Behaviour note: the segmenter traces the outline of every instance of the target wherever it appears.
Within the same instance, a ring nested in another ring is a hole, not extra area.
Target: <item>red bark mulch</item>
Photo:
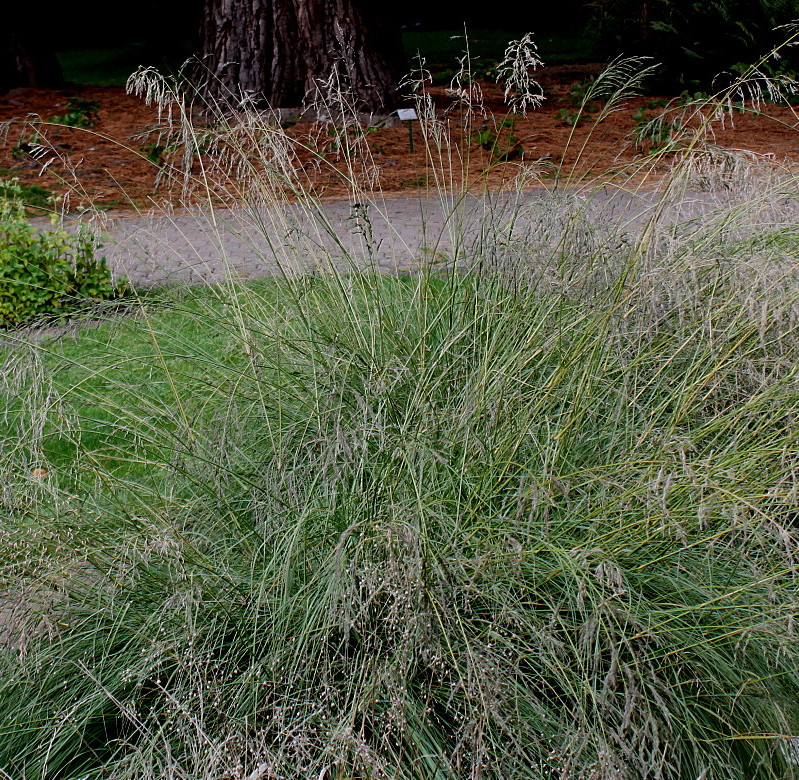
[[[0,135],[0,178],[18,177],[24,184],[34,184],[67,198],[71,211],[90,204],[114,210],[143,209],[175,194],[155,186],[159,167],[145,156],[156,145],[157,110],[119,88],[76,87],[60,91],[18,89],[0,97],[0,123],[11,121]],[[569,124],[576,110],[570,90],[599,66],[545,68],[537,75],[547,97],[542,106],[524,116],[509,117],[497,85],[482,84],[486,111],[494,120],[475,114],[468,126],[462,111],[452,110],[452,98],[443,87],[430,89],[457,151],[455,179],[465,176],[471,183],[496,187],[518,174],[520,166],[536,166],[546,178],[560,165],[565,172],[575,167],[582,174],[602,174],[643,158],[650,148],[632,143],[636,128],[663,109],[653,97],[634,98],[593,129],[597,110],[574,128]],[[759,113],[737,113],[716,128],[714,142],[723,147],[747,150],[790,165],[799,161],[799,121],[792,107],[768,105]],[[418,127],[414,134],[414,153],[410,151],[407,125],[368,128],[360,140],[372,159],[380,190],[387,194],[416,191],[435,182]],[[298,157],[308,187],[320,197],[343,197],[349,190],[340,173],[347,168],[337,148],[342,139],[330,125],[302,121],[287,129],[288,134],[302,144]],[[98,103],[99,121],[93,128],[45,127],[48,151],[37,160],[29,154],[33,127],[24,120],[47,119],[64,114],[70,96]],[[510,120],[498,132],[496,123],[505,117]],[[662,160],[658,169],[667,170],[667,160]],[[315,152],[301,151],[310,146]]]

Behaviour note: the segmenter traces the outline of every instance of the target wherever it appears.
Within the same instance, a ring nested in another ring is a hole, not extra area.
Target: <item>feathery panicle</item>
[[[538,54],[538,50],[530,32],[519,40],[511,41],[506,49],[503,60],[497,67],[497,81],[504,84],[504,91],[505,101],[512,111],[521,113],[526,115],[528,108],[535,108],[541,105],[545,98],[542,88],[531,76],[531,72],[544,65]]]

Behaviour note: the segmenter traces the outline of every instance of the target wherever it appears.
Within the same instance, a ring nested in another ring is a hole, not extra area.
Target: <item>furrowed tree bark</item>
[[[310,99],[333,72],[341,86],[351,91],[364,111],[387,111],[393,109],[397,101],[399,80],[402,74],[402,57],[399,28],[369,9],[374,0],[205,0],[201,32],[201,66],[199,74],[204,84],[202,88],[205,97],[224,105],[235,104],[244,94],[272,107],[296,107]]]

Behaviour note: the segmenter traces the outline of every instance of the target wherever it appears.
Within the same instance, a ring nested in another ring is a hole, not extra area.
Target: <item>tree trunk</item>
[[[58,88],[64,85],[61,69],[53,51],[48,44],[48,33],[35,23],[34,13],[28,8],[23,11],[19,4],[14,4],[7,13],[0,28],[0,95],[15,87],[50,88]]]
[[[203,90],[205,96],[224,105],[229,105],[248,95],[272,107],[296,107],[312,99],[324,82],[334,73],[339,84],[356,98],[360,110],[389,112],[396,105],[402,58],[399,30],[366,10],[373,0],[205,0],[201,34]]]

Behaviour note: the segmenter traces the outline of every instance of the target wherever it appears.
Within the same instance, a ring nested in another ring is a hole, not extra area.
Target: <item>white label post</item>
[[[409,149],[411,153],[414,153],[414,144],[413,129],[412,122],[419,119],[417,113],[414,108],[407,108],[405,109],[398,109],[396,112],[399,120],[407,122],[409,138]]]

